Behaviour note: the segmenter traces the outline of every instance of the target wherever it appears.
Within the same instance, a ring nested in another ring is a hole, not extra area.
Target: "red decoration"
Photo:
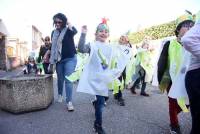
[[[104,17],[103,19],[102,17],[102,23],[104,24],[108,24],[106,23],[110,20]]]

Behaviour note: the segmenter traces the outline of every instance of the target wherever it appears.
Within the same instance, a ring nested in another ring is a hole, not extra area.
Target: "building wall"
[[[0,70],[10,70],[16,68],[21,65],[24,65],[28,58],[28,56],[34,53],[35,56],[37,56],[39,52],[40,46],[43,44],[42,39],[42,33],[38,30],[36,26],[32,25],[29,26],[31,27],[26,27],[21,34],[21,37],[19,34],[12,37],[13,36],[11,32],[8,36],[4,23],[3,25],[1,18],[0,20]]]
[[[42,34],[33,24],[32,29],[32,51],[36,54],[34,55],[38,55],[40,47],[43,43],[42,38]]]
[[[28,51],[27,44],[26,42],[20,42],[19,39],[15,38],[7,38],[8,42],[7,40],[6,46],[7,60],[7,64],[9,67],[9,69],[13,69],[21,65],[25,65],[24,64],[27,59],[28,55]]]
[[[6,55],[7,57],[6,52],[6,40],[5,36],[1,35],[0,42],[0,70],[7,70],[6,63],[7,59]]]
[[[7,70],[7,61],[6,46],[6,37],[8,34],[7,28],[6,28],[5,24],[4,24],[2,19],[0,17],[0,70]]]

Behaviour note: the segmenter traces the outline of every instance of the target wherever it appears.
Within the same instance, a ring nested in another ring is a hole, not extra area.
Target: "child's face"
[[[178,37],[182,38],[180,37],[184,36],[185,33],[191,28],[192,28],[194,24],[192,23],[185,23],[187,24],[183,24],[179,32]]]
[[[106,41],[109,36],[109,31],[106,29],[101,29],[103,30],[99,30],[95,33],[96,41],[105,42],[106,42]]]
[[[148,44],[144,42],[142,45],[142,48],[147,49],[149,48],[149,44]]]
[[[45,41],[45,45],[49,45],[50,41],[50,38],[48,37],[46,37],[44,41]]]
[[[125,36],[121,36],[119,40],[119,44],[121,45],[125,45],[128,44],[128,38]]]

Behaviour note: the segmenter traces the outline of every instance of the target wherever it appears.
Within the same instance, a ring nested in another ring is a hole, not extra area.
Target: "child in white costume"
[[[107,43],[106,42],[106,41],[109,36],[109,29],[105,19],[104,18],[103,22],[98,25],[96,30],[95,37],[95,41],[91,43],[87,44],[85,44],[85,38],[87,30],[86,26],[82,26],[82,33],[79,41],[78,48],[80,52],[86,53],[90,53],[89,57],[88,62],[85,66],[79,82],[79,84],[77,88],[77,91],[87,93],[94,95],[96,95],[96,100],[94,104],[95,110],[95,116],[94,127],[95,131],[99,134],[105,134],[105,132],[102,127],[102,114],[106,95],[107,97],[108,95],[108,84],[114,80],[114,79],[118,78],[125,67],[130,58],[131,54],[130,48],[125,46],[117,45],[111,45]],[[116,64],[116,68],[112,69],[110,67],[112,59],[118,56]]]
[[[112,90],[113,89],[114,100],[115,98],[120,106],[125,106],[125,102],[123,97],[122,92],[126,85],[126,72],[127,74],[126,68],[125,68],[122,73],[118,79],[111,83],[113,85],[109,86],[110,89],[110,86]],[[131,48],[131,44],[129,42],[128,36],[126,35],[122,35],[119,40],[120,41],[118,41],[120,45],[122,45],[127,46]]]
[[[155,52],[153,48],[151,47],[150,46],[150,38],[145,37],[145,38],[142,44],[141,48],[139,48],[137,53],[135,65],[135,75],[133,77],[134,81],[135,81],[133,85],[130,89],[133,94],[136,94],[136,86],[141,82],[142,84],[141,91],[140,95],[148,97],[150,95],[145,92],[147,82],[151,82],[152,80],[153,73],[154,69],[153,65],[154,60],[153,59],[155,56]]]

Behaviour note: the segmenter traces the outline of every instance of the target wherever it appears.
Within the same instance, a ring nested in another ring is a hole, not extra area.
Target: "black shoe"
[[[101,125],[95,124],[94,126],[94,130],[96,134],[106,134],[104,130]]]
[[[95,108],[96,100],[94,100],[93,99],[92,104],[95,110]]]
[[[136,95],[137,94],[135,90],[136,89],[131,89],[133,88],[130,89],[132,94]]]
[[[170,134],[182,134],[180,128],[179,124],[178,126],[174,126],[170,125]]]
[[[151,96],[150,95],[144,92],[144,93],[139,94],[146,97],[147,97]]]
[[[117,93],[113,95],[115,100],[118,100],[119,98]]]
[[[105,97],[105,101],[108,101],[109,97]]]
[[[123,98],[119,98],[118,101],[120,106],[125,106],[125,103]]]

